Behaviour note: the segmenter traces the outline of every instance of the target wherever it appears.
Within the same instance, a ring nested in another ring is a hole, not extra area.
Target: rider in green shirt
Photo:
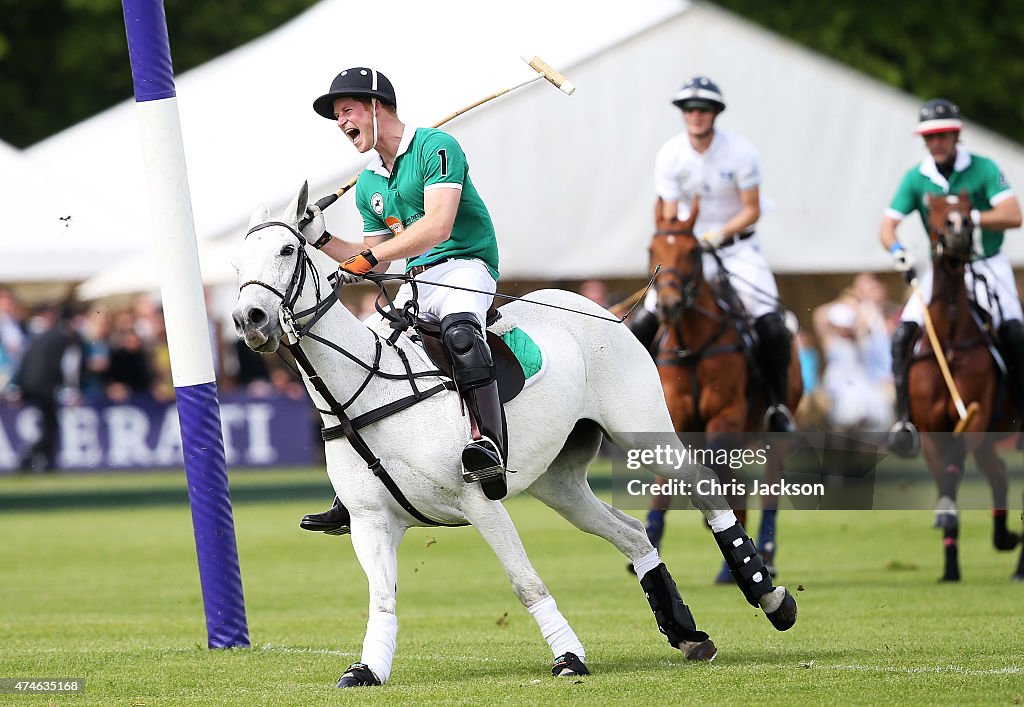
[[[1024,399],[1024,326],[1020,301],[1011,265],[1001,250],[1005,230],[1021,226],[1022,219],[1020,205],[1006,178],[991,159],[971,153],[958,145],[962,122],[959,108],[949,100],[939,98],[927,101],[921,108],[916,133],[922,135],[929,154],[906,173],[890,205],[885,211],[880,228],[880,240],[893,257],[894,269],[906,273],[912,266],[907,252],[897,238],[896,228],[905,216],[917,210],[923,223],[927,224],[926,194],[958,194],[965,190],[973,207],[972,218],[975,228],[973,258],[966,274],[966,285],[976,302],[990,314],[998,331],[1018,406]],[[919,434],[909,418],[908,381],[912,347],[919,336],[924,310],[916,297],[910,297],[892,339],[892,363],[897,396],[896,407],[897,422],[890,433],[890,450],[898,454],[913,456],[919,447]],[[918,278],[926,302],[931,297],[931,273],[929,269]]]
[[[372,157],[356,183],[356,203],[363,220],[363,243],[354,243],[330,236],[319,208],[309,207],[310,223],[301,231],[306,241],[340,262],[339,275],[344,282],[358,282],[368,271],[385,271],[392,260],[405,259],[405,272],[414,278],[429,269],[427,280],[452,287],[418,285],[419,312],[438,316],[442,340],[453,368],[453,377],[472,419],[472,438],[462,452],[463,478],[467,483],[480,482],[487,497],[498,500],[508,492],[505,481],[506,429],[491,354],[483,332],[498,277],[498,247],[490,216],[470,178],[466,157],[457,140],[440,130],[407,126],[398,118],[393,84],[373,68],[355,67],[337,74],[328,93],[314,100],[313,109],[322,117],[334,121],[357,150]],[[301,524],[304,529],[336,533],[348,531],[348,511],[338,502],[326,513],[305,515]],[[395,299],[399,306],[412,297],[411,286],[405,283]]]

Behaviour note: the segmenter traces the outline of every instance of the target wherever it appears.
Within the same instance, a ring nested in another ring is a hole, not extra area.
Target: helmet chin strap
[[[371,98],[373,113],[373,142],[370,149],[375,149],[378,142],[378,132],[377,109],[377,98]]]
[[[371,97],[373,117],[373,123],[374,137],[371,149],[375,149],[377,145],[378,141],[377,101],[376,97]],[[376,91],[378,86],[377,71],[371,68],[371,72],[372,76],[371,81],[371,86],[372,90]]]

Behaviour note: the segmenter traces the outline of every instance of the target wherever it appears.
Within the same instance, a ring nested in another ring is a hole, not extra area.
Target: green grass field
[[[964,581],[954,586],[935,583],[941,571],[941,544],[928,512],[781,512],[779,522],[779,581],[795,591],[801,615],[794,629],[780,634],[732,588],[711,585],[722,557],[696,511],[670,514],[663,556],[702,628],[711,634],[721,651],[712,664],[687,664],[659,633],[636,579],[626,573],[624,558],[602,540],[580,533],[540,503],[524,496],[506,502],[535,565],[587,649],[592,676],[576,680],[555,680],[549,671],[552,656],[528,613],[517,602],[497,560],[472,529],[410,530],[400,554],[399,645],[391,682],[383,688],[343,691],[332,687],[347,665],[358,658],[366,616],[366,583],[347,539],[305,533],[296,526],[302,513],[325,509],[332,495],[322,471],[231,472],[236,523],[252,650],[207,651],[194,544],[182,473],[0,478],[0,677],[86,678],[85,695],[0,696],[0,703],[130,705],[510,704],[634,704],[973,703],[1022,704],[1024,692],[1024,583],[1009,583],[1017,554],[997,554],[990,546],[990,520],[986,511],[965,511],[961,536]],[[1010,489],[1013,508],[1019,508],[1019,479]],[[757,514],[747,528],[755,536]]]

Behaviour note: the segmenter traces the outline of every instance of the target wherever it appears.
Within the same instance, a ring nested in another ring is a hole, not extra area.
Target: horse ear
[[[250,229],[270,219],[270,211],[264,206],[260,206],[254,210],[250,218],[249,227]]]
[[[296,196],[285,211],[286,218],[293,224],[298,224],[305,215],[308,202],[308,181],[304,182]]]

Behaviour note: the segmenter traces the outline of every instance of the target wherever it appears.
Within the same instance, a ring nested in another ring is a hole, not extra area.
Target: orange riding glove
[[[351,257],[339,265],[339,275],[343,281],[350,284],[358,281],[375,266],[379,263],[369,248],[360,253]]]

